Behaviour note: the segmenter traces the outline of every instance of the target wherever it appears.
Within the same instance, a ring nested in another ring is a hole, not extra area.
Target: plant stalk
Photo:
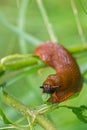
[[[4,91],[3,94],[3,102],[14,108],[22,114],[26,116],[27,117],[28,115],[29,118],[34,119],[35,118],[37,123],[46,130],[48,130],[48,128],[51,130],[57,130],[54,125],[50,122],[51,121],[41,115],[37,114],[37,112],[33,110],[32,110],[28,107],[24,105],[24,104],[20,102],[16,99],[13,97],[9,95]]]

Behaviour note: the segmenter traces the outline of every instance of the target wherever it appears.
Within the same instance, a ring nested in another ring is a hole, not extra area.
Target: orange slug
[[[61,102],[65,100],[74,94],[80,91],[82,87],[82,79],[80,71],[75,59],[74,58],[67,49],[65,49],[62,45],[51,42],[44,42],[35,49],[34,53],[38,56],[49,66],[55,69],[56,70],[56,74],[52,74],[48,76],[46,80],[44,81],[42,86],[40,87],[43,89],[43,93],[46,93],[51,94],[50,98],[47,100],[48,102],[57,103]]]

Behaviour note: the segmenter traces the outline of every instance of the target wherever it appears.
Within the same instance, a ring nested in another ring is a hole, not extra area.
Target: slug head
[[[45,80],[43,84],[40,88],[44,89],[43,90],[43,93],[53,94],[55,92],[55,90],[56,92],[59,87],[59,80],[57,75],[55,74],[51,74],[53,75],[49,75],[46,80]]]
[[[57,97],[57,93],[60,89],[58,76],[55,74],[51,75],[48,76],[48,77],[44,82],[42,86],[39,87],[41,88],[43,93],[46,93],[46,94],[43,94],[46,95],[47,93],[47,97],[49,97],[45,99],[47,100],[43,99],[46,101],[51,102],[55,103],[53,102],[58,102]],[[51,97],[48,96],[49,94],[50,96]],[[44,97],[45,96],[43,96],[43,97]]]
[[[53,94],[55,92],[58,87],[59,86],[52,86],[49,84],[42,84],[44,85],[39,87],[43,89],[43,93]]]

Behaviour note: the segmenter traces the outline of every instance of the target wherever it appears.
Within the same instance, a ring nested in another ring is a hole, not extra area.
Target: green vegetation
[[[0,65],[0,85],[8,87],[4,87],[4,91],[0,86],[0,129],[16,129],[25,130],[30,129],[41,130],[45,129],[56,130],[83,130],[87,129],[87,27],[86,29],[87,23],[87,15],[85,11],[87,6],[85,0],[65,0],[67,1],[61,0],[57,1],[57,0],[14,0],[15,1],[9,0],[0,0],[0,60],[1,58]],[[46,65],[37,57],[32,54],[36,46],[43,42],[48,40],[55,41],[60,43],[70,50],[73,55],[76,59],[81,70],[82,75],[84,79],[83,89],[77,97],[70,100],[65,101],[62,103],[56,105],[54,104],[49,104],[45,103],[42,99],[42,93],[39,87],[43,82],[49,73],[54,73],[54,70],[51,68],[45,67]],[[40,69],[43,69],[40,73]],[[42,1],[42,4],[39,2]]]

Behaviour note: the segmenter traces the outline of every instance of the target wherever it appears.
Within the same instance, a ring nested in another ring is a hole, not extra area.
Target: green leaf
[[[79,107],[65,106],[59,106],[61,107],[65,107],[72,110],[72,111],[77,117],[77,118],[81,120],[82,122],[87,123],[87,106],[83,105]]]
[[[79,119],[85,123],[87,123],[87,106],[83,106],[85,105],[81,106],[78,108],[73,107],[72,110],[72,111]]]

